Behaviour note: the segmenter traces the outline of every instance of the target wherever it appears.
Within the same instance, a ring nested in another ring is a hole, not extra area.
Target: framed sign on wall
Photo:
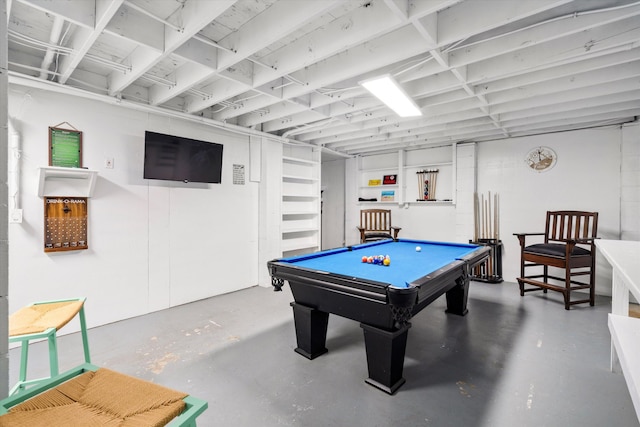
[[[87,234],[87,203],[88,199],[85,197],[44,197],[44,252],[51,252],[88,249]]]
[[[49,127],[49,166],[54,166],[78,168],[82,168],[82,132],[75,129],[74,130],[57,127]]]

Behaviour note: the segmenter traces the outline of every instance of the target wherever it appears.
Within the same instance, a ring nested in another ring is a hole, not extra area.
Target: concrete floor
[[[265,288],[256,287],[89,330],[93,363],[179,390],[209,401],[209,408],[198,420],[198,426],[268,427],[273,426],[494,426],[639,426],[623,375],[609,371],[610,339],[607,326],[610,298],[597,297],[596,306],[580,305],[565,311],[559,293],[531,293],[521,299],[515,283],[490,284],[472,281],[466,317],[445,315],[445,298],[440,298],[413,319],[408,339],[404,376],[408,381],[392,397],[364,383],[367,371],[362,330],[357,322],[331,315],[327,337],[329,353],[311,361],[294,352],[295,336],[288,286],[281,294]],[[60,365],[63,371],[82,362],[80,335],[76,333],[59,338]],[[34,343],[30,351],[30,377],[48,373],[45,343]],[[10,350],[10,384],[16,382],[19,365],[19,349]]]

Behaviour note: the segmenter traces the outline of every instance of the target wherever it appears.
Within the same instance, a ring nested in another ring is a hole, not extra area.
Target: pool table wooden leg
[[[390,394],[394,394],[396,390],[406,382],[403,376],[403,367],[407,340],[408,330],[411,326],[410,322],[406,324],[403,327],[395,331],[388,331],[361,323],[364,333],[369,377],[365,381],[371,385]]]
[[[291,304],[294,312],[294,320],[296,332],[297,344],[296,352],[311,360],[327,352],[327,348],[325,347],[329,313],[324,312],[293,302]]]
[[[447,306],[446,313],[456,314],[462,316],[466,315],[468,312],[467,305],[469,286],[469,280],[467,276],[456,280],[456,286],[446,292],[446,296]]]

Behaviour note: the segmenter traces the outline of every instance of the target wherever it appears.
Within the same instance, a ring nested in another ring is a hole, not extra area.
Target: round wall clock
[[[530,169],[537,172],[543,172],[548,170],[552,168],[555,164],[557,160],[557,155],[551,148],[542,146],[531,149],[526,155],[525,158],[525,162]]]

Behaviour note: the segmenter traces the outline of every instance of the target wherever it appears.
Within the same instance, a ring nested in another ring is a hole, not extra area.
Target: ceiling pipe
[[[54,56],[57,52],[53,49],[49,47],[47,49],[42,62],[40,75],[38,76],[42,79],[49,80],[49,68],[53,61]],[[57,15],[54,20],[52,28],[49,39],[49,44],[57,46],[61,36],[62,30],[64,24],[64,20]]]
[[[20,208],[19,192],[20,188],[20,177],[21,139],[17,126],[17,121],[10,116],[8,118],[9,155],[8,170],[8,187],[9,193],[8,195],[9,207],[10,216],[14,210]]]

